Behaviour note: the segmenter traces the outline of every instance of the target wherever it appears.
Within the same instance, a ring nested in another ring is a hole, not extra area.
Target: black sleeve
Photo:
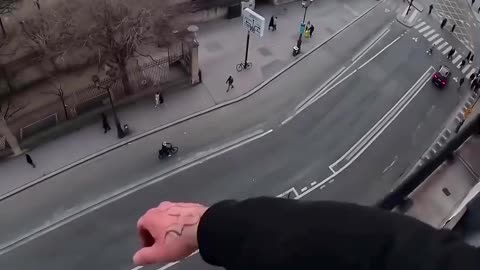
[[[363,270],[480,270],[480,251],[467,245],[453,233],[448,231],[439,231],[412,218],[376,209],[349,204],[330,202],[312,202],[273,198],[256,198],[243,201],[222,201],[210,207],[201,219],[198,230],[198,239],[200,254],[207,263],[233,270],[269,270],[297,270],[310,269],[341,270],[346,269]]]

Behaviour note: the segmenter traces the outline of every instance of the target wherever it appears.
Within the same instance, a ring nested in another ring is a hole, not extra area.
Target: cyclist
[[[165,142],[165,140],[162,144],[162,148],[159,150],[159,154],[163,157],[168,156],[166,155],[171,156],[171,151],[172,147],[171,143]]]
[[[427,50],[427,54],[429,55],[432,55],[433,53],[434,46],[432,46]]]

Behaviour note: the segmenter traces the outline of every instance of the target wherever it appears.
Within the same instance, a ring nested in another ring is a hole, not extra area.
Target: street
[[[440,65],[450,63],[439,51],[432,56],[425,54],[431,42],[421,37],[416,28],[407,28],[395,21],[395,14],[386,12],[384,2],[349,28],[276,78],[249,98],[182,123],[113,151],[58,175],[47,181],[0,202],[0,216],[7,217],[0,222],[0,269],[99,270],[104,269],[129,270],[133,268],[131,258],[139,244],[135,229],[136,221],[143,212],[163,201],[193,201],[208,205],[227,198],[240,199],[255,196],[288,196],[293,199],[346,201],[371,205],[397,184],[400,177],[408,172],[436,137],[451,114],[455,112],[459,98],[456,82],[452,79],[445,89],[440,90],[431,83],[431,76]],[[211,269],[195,254],[187,260],[161,269]],[[155,156],[163,140],[180,147],[178,155],[160,162]],[[462,72],[451,65],[452,77],[459,77]],[[161,265],[141,269],[160,269]]]

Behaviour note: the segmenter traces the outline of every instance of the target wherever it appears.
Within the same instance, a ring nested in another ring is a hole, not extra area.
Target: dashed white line
[[[309,187],[303,187],[301,190],[302,193],[306,191],[308,188]]]
[[[471,66],[472,65],[468,64],[462,69],[462,73],[464,74],[468,71]]]
[[[448,53],[452,47],[450,44],[442,53],[444,55]]]
[[[315,181],[313,182],[309,185],[314,186],[318,183]]]
[[[443,40],[444,39],[440,37],[440,38],[435,41],[435,42],[431,45],[436,46],[442,42]]]
[[[448,45],[448,42],[444,42],[443,44],[438,47],[438,50],[440,50],[444,48],[444,47]]]
[[[329,182],[329,184],[331,184],[336,180],[333,179],[332,178]]]
[[[452,62],[454,64],[459,61],[462,57],[462,55],[458,54],[454,59]]]

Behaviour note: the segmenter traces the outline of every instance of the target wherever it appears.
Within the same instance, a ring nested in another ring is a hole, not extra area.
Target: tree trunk
[[[6,36],[6,32],[3,22],[2,18],[0,16],[0,26],[2,30],[3,35],[4,39]]]
[[[130,95],[134,93],[133,92],[130,84],[126,67],[126,63],[121,63],[117,66],[119,66],[119,74],[122,81],[122,84],[124,88],[124,91],[126,95]]]
[[[23,152],[22,151],[19,144],[17,139],[13,133],[12,133],[5,120],[3,117],[0,117],[0,134],[4,136],[5,136],[6,140],[10,146],[15,155],[19,155]]]

